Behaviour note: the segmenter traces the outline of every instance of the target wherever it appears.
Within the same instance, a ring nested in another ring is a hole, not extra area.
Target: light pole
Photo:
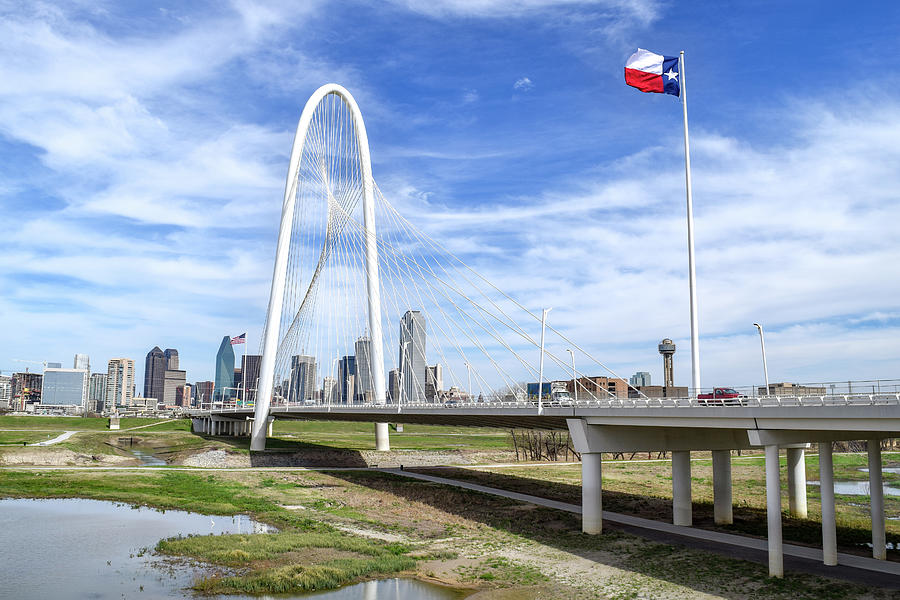
[[[471,400],[472,395],[471,392],[471,372],[470,365],[467,361],[463,361],[467,369],[467,375],[468,381],[467,394],[466,392],[467,401]]]
[[[544,356],[545,326],[548,313],[553,309],[551,308],[546,308],[542,310],[541,328],[540,354],[538,388],[538,414],[542,414],[542,388],[543,378]]]
[[[577,378],[575,366],[575,360],[574,353],[571,349],[567,349],[567,352],[570,353],[572,361],[573,383],[574,399],[574,403],[577,404]]]
[[[755,322],[754,325],[758,330],[760,338],[762,356],[764,371],[766,387],[766,395],[768,396],[770,393],[770,389],[767,368],[766,354],[763,329],[761,325]]]

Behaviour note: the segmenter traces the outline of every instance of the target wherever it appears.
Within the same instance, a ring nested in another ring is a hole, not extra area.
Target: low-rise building
[[[759,395],[790,396],[805,396],[826,395],[826,387],[819,387],[807,386],[786,382],[770,383],[768,387],[768,394],[765,386],[759,386],[758,391]]]
[[[650,398],[687,398],[689,395],[687,386],[661,386],[647,385],[645,386],[635,386],[629,390],[629,398],[649,397]]]
[[[613,378],[602,376],[596,376],[592,377],[580,377],[577,381],[577,391],[579,400],[595,398],[599,400],[603,400],[610,397],[623,398],[627,398],[629,389],[628,382],[620,378]],[[567,380],[567,389],[574,397],[576,386],[574,380]]]

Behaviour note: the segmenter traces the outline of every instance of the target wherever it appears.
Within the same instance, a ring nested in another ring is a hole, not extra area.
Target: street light
[[[754,325],[758,330],[760,338],[762,356],[764,371],[766,387],[766,393],[767,397],[770,393],[770,389],[767,369],[766,354],[763,329],[761,325],[755,322]]]
[[[542,310],[541,327],[540,355],[538,389],[538,414],[542,414],[542,389],[543,377],[544,355],[545,326],[548,313],[553,309],[551,308],[546,308]]]
[[[467,361],[463,361],[467,369],[468,387],[467,386],[466,396],[467,402],[471,400],[472,395],[471,390],[471,374],[470,365]]]
[[[577,378],[575,366],[575,358],[574,353],[571,349],[567,349],[567,352],[570,353],[572,361],[573,381],[574,399],[574,403],[577,404]]]

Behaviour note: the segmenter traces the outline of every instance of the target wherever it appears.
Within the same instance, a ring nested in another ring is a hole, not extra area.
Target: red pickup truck
[[[731,388],[723,388],[715,387],[711,393],[698,394],[698,403],[710,405],[737,404],[743,404],[741,395],[735,390]]]

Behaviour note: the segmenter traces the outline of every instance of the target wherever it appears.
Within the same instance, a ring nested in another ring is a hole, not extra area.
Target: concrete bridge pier
[[[589,534],[602,534],[602,454],[598,452],[582,452],[581,456],[582,464],[582,532]]]
[[[808,513],[807,506],[807,490],[805,460],[805,449],[808,445],[804,445],[800,447],[787,447],[786,451],[787,457],[789,504],[790,516],[798,518],[807,518]]]
[[[733,504],[731,450],[712,450],[713,489],[714,501],[714,522],[718,525],[733,524]]]
[[[389,424],[385,422],[375,422],[376,450],[385,452],[390,451],[389,430]]]
[[[769,575],[778,578],[783,578],[783,550],[781,504],[779,448],[777,444],[765,445],[765,467],[767,510]]]
[[[831,440],[818,442],[818,452],[820,480],[823,562],[829,566],[837,566],[836,526],[832,450]]]
[[[871,525],[872,533],[873,555],[874,559],[886,560],[886,544],[885,521],[882,475],[881,448],[879,439],[868,439],[867,444],[869,478]]]
[[[692,526],[691,469],[690,451],[684,450],[674,450],[672,454],[672,463],[673,515],[673,524],[681,526]]]

